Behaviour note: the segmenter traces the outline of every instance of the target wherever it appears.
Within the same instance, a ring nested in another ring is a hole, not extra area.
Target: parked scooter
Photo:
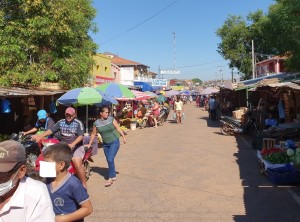
[[[259,132],[258,128],[255,123],[255,119],[252,117],[252,113],[250,111],[245,114],[246,116],[246,120],[244,124],[243,124],[239,121],[231,117],[226,116],[222,116],[220,121],[222,125],[221,126],[220,130],[223,135],[231,135],[243,133],[248,134],[251,128],[254,127],[254,128],[257,134]]]

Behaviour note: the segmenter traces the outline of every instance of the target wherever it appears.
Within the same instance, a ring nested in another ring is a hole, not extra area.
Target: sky
[[[164,75],[163,78],[191,79],[198,78],[203,81],[219,79],[223,78],[224,80],[231,79],[231,71],[228,67],[228,62],[223,59],[217,51],[218,44],[221,40],[216,36],[216,30],[222,26],[229,15],[239,15],[245,18],[250,13],[260,9],[267,13],[270,5],[276,3],[272,0],[112,0],[94,0],[93,6],[97,9],[97,15],[93,22],[97,25],[98,31],[96,34],[90,33],[91,37],[98,46],[98,53],[109,52],[115,54],[122,58],[137,62],[150,67],[149,71],[159,73],[160,69],[176,69],[180,71],[180,75]]]

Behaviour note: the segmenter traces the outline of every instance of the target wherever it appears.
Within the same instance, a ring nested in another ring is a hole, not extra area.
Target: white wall
[[[120,70],[120,83],[124,85],[134,85],[133,81],[134,79],[134,67],[121,67]]]

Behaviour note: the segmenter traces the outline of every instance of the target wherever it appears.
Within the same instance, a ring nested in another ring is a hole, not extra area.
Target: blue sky
[[[231,79],[231,72],[228,68],[228,62],[223,59],[217,52],[217,46],[220,40],[216,35],[216,30],[222,26],[228,15],[239,15],[246,17],[249,13],[260,9],[267,12],[270,5],[275,2],[272,0],[176,0],[99,0],[94,0],[94,6],[97,11],[97,15],[94,21],[97,25],[99,31],[91,36],[98,46],[98,53],[109,52],[113,53],[123,58],[144,64],[150,67],[149,70],[158,73],[159,67],[162,69],[172,69],[175,65],[182,74],[175,76],[180,79],[187,79],[198,78],[205,81],[220,78],[222,74],[224,79]],[[174,31],[176,39],[174,44]]]

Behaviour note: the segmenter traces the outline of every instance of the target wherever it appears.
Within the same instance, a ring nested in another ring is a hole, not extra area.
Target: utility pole
[[[219,67],[219,71],[221,75],[221,83],[222,85],[224,81],[223,78],[223,69],[221,69],[225,66],[217,66],[218,69]]]
[[[255,69],[256,71],[255,66],[255,59],[254,46],[254,42],[252,39],[252,79],[255,79],[256,75],[256,72]]]
[[[174,32],[172,32],[173,36],[173,57],[174,67],[173,68],[175,73],[176,69],[176,33]],[[176,75],[177,74],[174,74],[174,80]]]

